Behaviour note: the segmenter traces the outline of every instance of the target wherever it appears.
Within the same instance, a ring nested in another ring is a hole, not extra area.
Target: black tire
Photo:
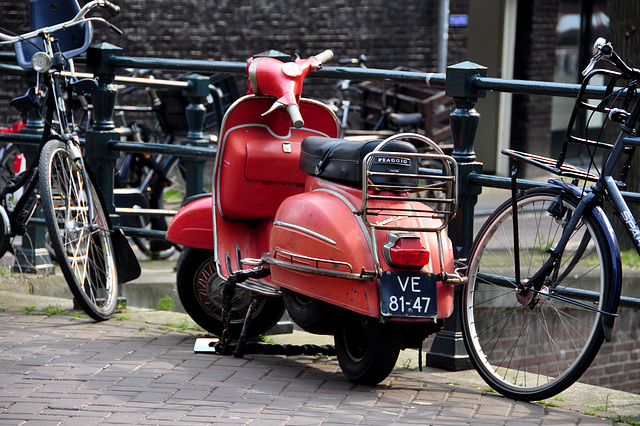
[[[160,180],[156,174],[147,187],[151,190],[146,192],[145,188],[141,188],[149,201],[149,208],[154,209],[179,210],[186,193],[186,180],[184,168],[178,157],[170,157],[161,164],[163,172],[170,185],[166,185],[164,180]],[[180,247],[166,240],[152,239],[148,239],[140,237],[131,237],[138,248],[148,257],[155,260],[160,260],[168,258],[178,251]],[[146,218],[142,218],[141,227],[154,230],[167,231],[171,217],[153,216]]]
[[[213,250],[209,250],[190,248],[185,248],[178,262],[177,279],[177,290],[182,304],[185,310],[196,323],[212,334],[220,336],[223,330],[222,315],[222,292],[225,282],[217,273]],[[249,335],[254,336],[266,333],[279,321],[284,312],[284,305],[281,297],[264,297],[255,310]],[[235,294],[231,316],[230,330],[232,338],[237,338],[242,330],[245,316],[250,304],[257,297],[254,293],[237,287]]]
[[[602,307],[607,303],[612,279],[610,272],[614,266],[611,251],[600,224],[592,212],[586,215],[566,247],[554,285],[543,288],[547,294],[539,297],[539,302],[532,305],[529,295],[517,295],[515,288],[512,209],[512,200],[503,204],[488,218],[475,239],[469,258],[469,281],[464,290],[462,311],[464,340],[471,360],[477,371],[493,389],[510,398],[526,401],[546,399],[559,393],[579,379],[595,357],[603,341],[602,314],[587,307]],[[518,197],[519,244],[521,269],[521,280],[528,280],[549,256],[547,249],[558,240],[568,217],[574,210],[579,200],[568,194],[561,195],[566,212],[559,217],[552,217],[546,209],[561,194],[560,190],[541,188],[532,190]],[[581,250],[581,242],[586,244]],[[588,300],[587,292],[593,300]]]
[[[348,312],[340,319],[335,331],[335,348],[339,364],[344,375],[351,381],[357,384],[372,386],[376,385],[388,377],[395,365],[401,349],[403,338],[402,329],[396,325],[387,323],[382,323],[376,318]]]
[[[337,308],[330,304],[314,298],[286,289],[282,289],[284,304],[289,315],[293,322],[309,333],[330,335],[334,334],[337,315]]]
[[[100,321],[108,319],[116,309],[118,293],[118,282],[109,221],[101,199],[86,171],[81,170],[81,163],[76,161],[65,143],[52,139],[43,146],[39,164],[40,172],[39,183],[43,212],[50,238],[60,268],[78,304],[91,318]]]
[[[20,150],[18,146],[14,144],[9,144],[5,146],[4,151],[0,160],[0,190],[4,189],[11,179],[15,176],[14,169],[14,159],[17,154],[20,154]]]

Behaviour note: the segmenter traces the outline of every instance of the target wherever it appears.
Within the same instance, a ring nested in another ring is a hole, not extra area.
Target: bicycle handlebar
[[[583,72],[585,77],[593,71],[596,63],[600,60],[604,60],[612,64],[624,75],[631,79],[640,80],[640,69],[629,67],[614,50],[612,44],[600,36],[595,42],[593,48],[593,55],[590,62]],[[630,133],[633,133],[637,122],[640,117],[640,101],[637,101],[624,122],[623,129]]]
[[[0,32],[0,45],[13,44],[21,41],[39,36],[43,34],[51,34],[57,31],[92,20],[106,22],[110,27],[114,27],[103,18],[98,17],[86,18],[86,14],[93,9],[97,7],[104,7],[113,16],[117,15],[120,11],[120,7],[107,0],[93,0],[83,6],[77,14],[70,20],[57,24],[31,31],[21,35],[11,36]]]
[[[585,76],[592,70],[597,62],[602,59],[611,63],[615,66],[622,72],[634,78],[640,78],[640,69],[629,67],[614,50],[612,44],[600,36],[595,42],[593,48],[593,55],[590,62],[583,72]]]
[[[323,64],[333,59],[334,55],[332,51],[330,50],[325,50],[325,51],[320,53],[320,54],[314,56],[315,60],[315,61],[312,65],[312,67],[316,68],[321,66]]]
[[[111,1],[104,0],[104,6],[105,8],[110,14],[113,17],[117,16],[120,12],[120,7],[110,2]]]

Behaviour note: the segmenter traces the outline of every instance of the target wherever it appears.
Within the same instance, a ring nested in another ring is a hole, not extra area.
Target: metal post
[[[31,273],[37,273],[45,275],[53,273],[55,269],[45,243],[46,239],[46,228],[39,226],[31,226],[26,229],[21,242],[21,246],[16,249],[14,255],[16,259],[12,269],[14,272]],[[41,137],[44,130],[43,110],[39,109],[33,109],[28,113],[26,123],[26,128],[21,131],[22,134],[29,134]],[[37,155],[39,146],[31,144],[18,144],[19,150],[24,154],[28,167],[34,161],[38,161]],[[43,214],[39,206],[34,213],[34,218],[43,219]]]
[[[448,231],[453,243],[456,260],[466,261],[473,241],[473,230],[474,208],[482,187],[469,184],[469,174],[482,172],[482,163],[475,160],[474,143],[480,115],[474,108],[478,98],[485,96],[485,92],[476,90],[472,87],[472,79],[477,76],[485,77],[487,73],[487,68],[471,62],[464,62],[447,68],[446,93],[453,98],[456,108],[450,117],[454,145],[453,156],[459,164],[459,202],[456,217],[449,225]],[[450,318],[446,319],[444,327],[436,336],[426,359],[427,365],[453,371],[467,369],[472,367],[464,345],[461,330],[461,315],[462,287],[455,287],[454,310]]]
[[[181,144],[197,147],[208,147],[208,141],[203,132],[206,113],[206,109],[204,105],[206,98],[209,94],[209,78],[205,76],[197,74],[192,74],[184,78],[189,84],[189,88],[184,91],[185,95],[190,102],[185,111],[188,128],[188,134]],[[206,158],[200,157],[186,157],[181,160],[184,165],[186,174],[186,197],[204,192],[204,180],[203,180]]]
[[[92,127],[86,133],[86,146],[85,150],[87,161],[105,201],[105,205],[113,223],[118,223],[118,217],[115,213],[114,192],[114,173],[117,161],[120,155],[118,151],[108,149],[109,141],[121,139],[117,131],[116,133],[113,117],[117,94],[117,90],[113,87],[112,83],[115,77],[115,69],[109,65],[109,57],[122,55],[122,49],[108,43],[103,43],[92,47],[87,52],[87,71],[94,74],[98,80],[98,88],[92,95],[92,100],[94,111],[94,119]]]

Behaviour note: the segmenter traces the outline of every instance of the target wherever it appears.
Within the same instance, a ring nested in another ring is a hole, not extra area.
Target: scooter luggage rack
[[[429,154],[373,151],[365,157],[363,167],[363,178],[362,205],[360,209],[364,222],[371,228],[381,229],[426,232],[432,232],[444,230],[451,219],[455,216],[457,207],[457,164],[452,157],[441,154]],[[380,172],[371,170],[376,157],[389,157],[415,159],[422,163],[430,164],[430,168],[421,168],[417,174],[410,173]],[[437,220],[428,220],[432,224],[419,227],[402,225],[400,219],[405,217],[414,217]],[[390,203],[379,203],[379,205],[371,205],[371,201],[397,201],[413,201],[413,208],[404,208],[391,206],[384,206]],[[388,178],[400,181],[414,182],[414,185],[401,185],[389,183],[374,183],[381,178]]]

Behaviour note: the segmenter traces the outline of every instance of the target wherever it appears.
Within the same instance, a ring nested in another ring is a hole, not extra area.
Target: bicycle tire
[[[39,162],[41,203],[51,242],[60,268],[77,303],[89,316],[97,321],[107,320],[113,313],[117,305],[118,283],[109,223],[105,208],[88,174],[83,172],[81,164],[76,160],[66,144],[58,140],[50,140],[43,147]],[[93,221],[89,217],[93,211]],[[91,200],[90,206],[86,200]]]
[[[585,305],[603,308],[608,299],[612,281],[611,271],[614,264],[602,226],[592,212],[587,213],[572,236],[562,256],[561,268],[571,268],[566,276],[561,272],[556,276],[564,278],[557,287],[552,286],[539,296],[540,301],[532,307],[525,296],[516,294],[513,241],[512,202],[511,198],[499,207],[487,220],[476,237],[469,256],[469,280],[463,291],[462,324],[464,341],[474,367],[482,377],[493,389],[510,398],[525,401],[542,400],[553,396],[566,389],[578,380],[594,359],[603,341],[604,333],[601,325],[602,313],[587,309]],[[547,210],[551,202],[562,193],[560,189],[548,188],[535,188],[517,198],[521,281],[530,278],[549,256],[547,250],[562,233],[562,225],[577,206],[578,198],[568,194],[561,195],[566,212],[559,218],[552,217]],[[577,263],[571,269],[572,255]],[[582,241],[586,243],[584,250],[579,249]]]
[[[14,159],[17,154],[20,154],[20,150],[18,146],[14,144],[7,144],[3,151],[4,151],[0,159],[0,190],[4,189],[5,187],[11,180],[15,176],[14,169]]]
[[[149,200],[149,208],[154,209],[179,210],[186,193],[186,180],[184,168],[178,157],[168,157],[161,164],[163,174],[171,184],[167,185],[156,176],[152,180],[149,184],[150,191],[145,193]],[[132,237],[133,241],[140,250],[148,257],[155,260],[161,260],[169,258],[180,249],[180,247],[166,240],[150,239],[139,237]],[[167,231],[171,217],[151,217],[141,219],[141,226],[149,229]]]

